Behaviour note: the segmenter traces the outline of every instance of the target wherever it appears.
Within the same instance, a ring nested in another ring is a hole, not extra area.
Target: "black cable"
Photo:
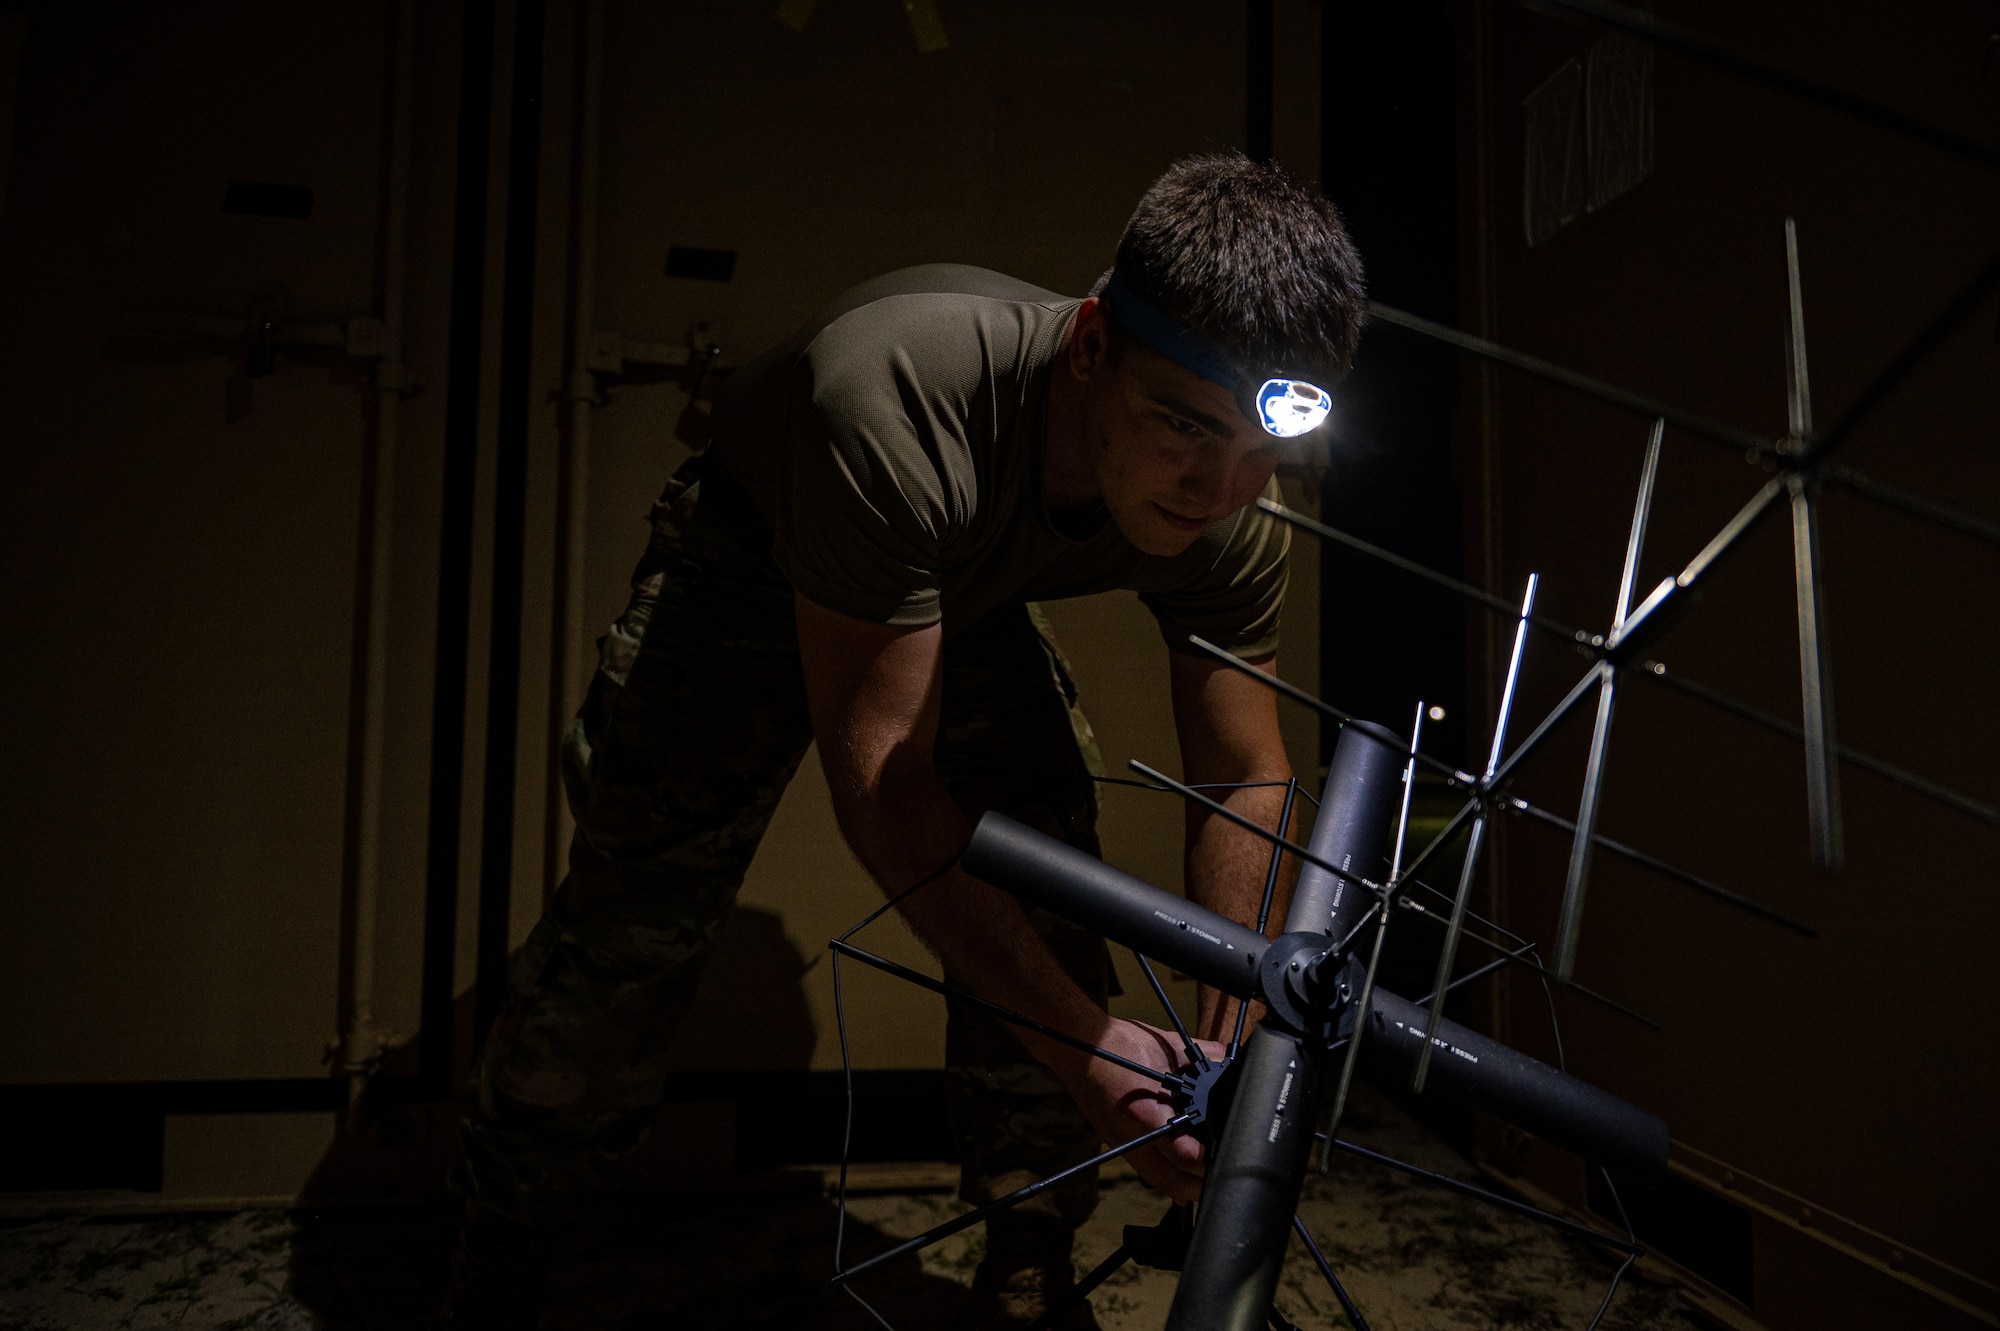
[[[840,965],[842,952],[832,947],[832,983],[841,1056],[845,1107],[845,1115],[837,1185],[837,1222],[834,1264],[836,1275],[842,1270],[847,1207],[847,1189],[855,1108],[853,1074],[845,1016]],[[942,866],[894,896],[840,936],[838,941],[843,942],[916,892],[941,878],[957,865],[962,855],[962,850]],[[849,1285],[848,1292],[886,1331],[895,1331],[888,1322]]]
[[[1617,1269],[1596,1312],[1586,1326],[1586,1331],[1596,1331],[1609,1307],[1626,1272],[1637,1259],[1638,1253],[1631,1253],[1626,1256]]]

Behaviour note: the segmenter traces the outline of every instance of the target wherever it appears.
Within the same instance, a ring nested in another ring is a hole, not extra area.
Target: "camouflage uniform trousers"
[[[654,509],[652,542],[634,574],[629,607],[600,642],[600,667],[565,743],[563,779],[577,823],[567,877],[516,959],[511,996],[479,1064],[453,1185],[485,1206],[530,1224],[562,1216],[573,1194],[603,1185],[605,1166],[646,1139],[662,1102],[669,1041],[691,1005],[699,975],[770,820],[811,739],[790,586],[769,555],[769,534],[739,489],[725,477],[701,482],[698,461],[678,473]],[[1064,661],[1037,607],[1015,604],[946,639],[936,771],[969,820],[996,809],[1095,854],[1099,757]],[[1051,1073],[1030,1057],[1001,1021],[953,1001],[947,1011],[947,1088],[965,1199],[978,1204],[1085,1159],[1098,1149],[1098,1136]],[[1081,988],[1103,1005],[1116,982],[1100,938],[1038,910],[1030,921]],[[1094,1208],[1098,1181],[1091,1170],[1025,1204],[1025,1210],[1076,1227]]]

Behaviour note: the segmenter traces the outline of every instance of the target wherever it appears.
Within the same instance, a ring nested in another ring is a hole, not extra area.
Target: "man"
[[[1195,632],[1271,669],[1285,579],[1286,531],[1251,506],[1288,450],[1326,417],[1325,386],[1346,374],[1360,330],[1361,268],[1332,205],[1273,169],[1234,155],[1191,159],[1168,170],[1139,203],[1098,294],[1078,302],[984,270],[941,265],[900,271],[843,294],[783,345],[734,374],[715,405],[713,447],[668,485],[627,611],[601,642],[602,665],[566,745],[565,773],[578,824],[568,878],[522,951],[513,998],[487,1045],[455,1180],[469,1207],[447,1323],[488,1326],[532,1307],[539,1240],[564,1191],[643,1138],[659,1106],[668,1040],[786,783],[815,739],[845,839],[889,893],[931,879],[900,908],[955,983],[1071,1036],[1164,1072],[1179,1062],[1176,1040],[1104,1011],[1113,976],[1103,943],[954,867],[978,815],[994,808],[1095,853],[1095,750],[1062,659],[1033,602],[1120,588],[1139,591],[1166,637],[1184,772],[1194,783],[1280,782],[1289,775],[1270,691],[1185,649]],[[1159,1125],[1172,1113],[1154,1081],[952,1004],[946,1054],[965,1199],[981,1203]],[[975,1290],[1000,1324],[1026,1324],[1073,1283],[1069,1242],[1095,1202],[1096,1178],[1084,1175],[991,1222]],[[1196,814],[1188,820],[1187,885],[1193,898],[1242,920],[1255,918],[1265,848],[1223,820]],[[1183,1202],[1199,1192],[1201,1148],[1187,1137],[1165,1139],[1129,1157],[1150,1185]],[[1228,797],[1232,809],[1273,825],[1277,792],[1246,788]],[[1216,1039],[1229,1012],[1218,994],[1202,994],[1197,1034]]]

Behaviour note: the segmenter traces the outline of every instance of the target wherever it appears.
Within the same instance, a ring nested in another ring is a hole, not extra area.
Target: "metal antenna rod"
[[[1838,872],[1844,860],[1826,612],[1818,513],[1818,481],[1810,466],[1798,466],[1787,477],[1793,534],[1810,836],[1814,861],[1823,871]],[[1792,218],[1785,219],[1789,304],[1789,334],[1786,346],[1789,433],[1784,450],[1788,456],[1803,460],[1813,452],[1814,443],[1796,226]]]
[[[1325,1136],[1319,1155],[1318,1168],[1322,1176],[1330,1171],[1333,1141],[1343,1114],[1365,1029],[1374,985],[1383,951],[1391,912],[1384,911],[1377,924],[1370,957],[1359,993],[1352,1011],[1356,1014],[1334,1099],[1324,1127]],[[1404,787],[1392,858],[1390,885],[1392,891],[1398,886],[1409,820],[1422,727],[1428,707],[1423,699],[1417,702],[1409,754],[1404,773]]]
[[[1514,605],[1461,581],[1424,567],[1261,497],[1255,505],[1278,519],[1319,538],[1342,543],[1433,584],[1446,587],[1487,608],[1512,613]],[[1642,658],[1623,661],[1621,668],[1797,742],[1803,740],[1803,732],[1794,724],[1668,670],[1662,662]],[[2000,823],[2000,810],[1854,749],[1835,745],[1835,753],[1840,759],[1986,823]],[[1190,637],[1192,645],[1243,672],[1267,686],[1344,723],[1350,715],[1237,659],[1201,639]],[[1581,648],[1592,646],[1589,635],[1537,614],[1530,623]],[[1845,469],[1836,464],[1820,463],[1818,472],[1824,480],[1836,480]],[[2000,524],[1988,524],[1991,530],[1978,533],[2000,542]],[[1932,514],[1938,521],[1948,523],[1963,515]],[[1966,518],[1976,525],[1984,520]]]
[[[1557,931],[1555,970],[1564,980],[1573,978],[1583,907],[1591,865],[1618,686],[1619,670],[1601,664],[1599,706],[1588,759]],[[1635,589],[1656,481],[1665,424],[1661,418],[1653,426],[1643,468],[1611,630],[1614,635],[1623,627]]]
[[[1255,927],[1258,933],[1266,932],[1282,865],[1283,847],[1273,844],[1265,884]],[[1227,1047],[1226,1058],[1233,1059],[1241,1048],[1250,1005],[1249,1001],[1239,1001],[1232,1035]],[[1286,790],[1276,830],[1278,836],[1283,837],[1288,833],[1291,817],[1299,786],[1295,777],[1285,782]]]
[[[1531,613],[1540,575],[1531,573],[1526,587],[1500,706],[1496,717],[1489,759],[1477,798],[1480,806],[1472,825],[1454,903],[1440,955],[1438,972],[1433,985],[1434,999],[1428,1011],[1425,1033],[1411,1083],[1412,1093],[1423,1092],[1444,1001],[1444,991],[1450,978],[1487,824],[1487,796],[1495,782],[1504,749],[1507,725],[1516,686]]]

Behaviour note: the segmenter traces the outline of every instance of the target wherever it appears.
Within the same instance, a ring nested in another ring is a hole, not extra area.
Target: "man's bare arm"
[[[1286,781],[1291,775],[1271,689],[1212,661],[1177,652],[1171,655],[1171,688],[1185,780],[1192,784]],[[1271,843],[1192,803],[1187,807],[1185,879],[1190,898],[1231,918],[1254,926],[1269,863]],[[1267,828],[1275,828],[1283,800],[1282,787],[1205,792]],[[1200,991],[1195,1034],[1205,1039],[1225,1040],[1233,1027],[1236,1001],[1205,987]],[[1295,865],[1288,865],[1271,915],[1271,929],[1281,929]],[[1266,659],[1258,667],[1274,674],[1275,659]]]
[[[801,598],[795,602],[808,699],[836,814],[849,845],[884,889],[894,894],[938,870],[962,850],[972,830],[933,767],[941,687],[941,629],[877,625],[836,614]],[[952,974],[984,998],[1147,1066],[1169,1072],[1179,1060],[1170,1037],[1150,1027],[1109,1017],[1067,976],[1012,897],[955,868],[901,905],[906,919]],[[1016,1031],[1025,1048],[1054,1071],[1107,1140],[1120,1143],[1168,1120],[1172,1112],[1153,1081],[1029,1032]],[[1132,1161],[1143,1177],[1179,1200],[1192,1200],[1199,1187],[1200,1149],[1190,1137],[1164,1139],[1134,1153]]]

